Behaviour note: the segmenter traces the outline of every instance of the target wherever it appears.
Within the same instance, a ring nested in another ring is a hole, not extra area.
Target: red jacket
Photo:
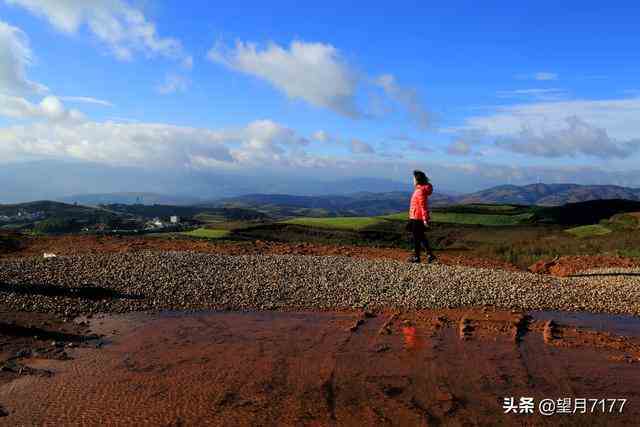
[[[409,215],[410,219],[425,221],[429,220],[428,198],[433,192],[433,188],[431,184],[424,185],[417,185],[415,189],[411,198]]]

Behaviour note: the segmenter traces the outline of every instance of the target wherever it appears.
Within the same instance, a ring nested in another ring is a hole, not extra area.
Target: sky
[[[490,185],[564,182],[640,186],[640,34],[637,30],[640,5],[631,1],[608,3],[589,1],[486,2],[454,1],[434,5],[423,2],[325,2],[301,7],[300,2],[115,0],[0,0],[0,167],[35,161],[51,160],[153,171],[167,175],[193,172],[215,176],[276,176],[286,180],[373,177],[405,182],[415,167],[426,171],[436,186],[454,192],[475,191]],[[125,189],[134,191],[144,183],[130,182]],[[105,174],[104,182],[122,180]]]

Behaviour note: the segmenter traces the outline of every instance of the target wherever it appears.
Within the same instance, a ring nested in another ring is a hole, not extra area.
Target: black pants
[[[420,256],[422,245],[424,247],[428,255],[432,255],[432,251],[428,241],[425,235],[426,228],[422,220],[413,220],[413,219],[409,221],[409,228],[412,234],[414,249],[414,255],[419,258]]]

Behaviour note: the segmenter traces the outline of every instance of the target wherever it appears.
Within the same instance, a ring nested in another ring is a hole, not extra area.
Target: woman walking
[[[410,204],[408,230],[412,233],[414,248],[414,254],[408,261],[414,263],[419,263],[420,259],[421,247],[424,246],[427,254],[427,262],[430,263],[436,260],[425,234],[426,229],[429,227],[430,214],[429,216],[428,198],[433,192],[433,187],[424,172],[417,170],[413,171],[414,190]]]

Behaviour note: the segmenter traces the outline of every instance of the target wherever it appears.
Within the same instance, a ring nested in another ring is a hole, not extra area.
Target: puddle
[[[546,311],[534,311],[530,313],[534,319],[544,321],[553,320],[560,324],[564,324],[582,328],[587,328],[595,330],[599,332],[608,332],[617,335],[636,337],[640,337],[640,317],[624,315],[614,315],[594,313],[580,312]]]
[[[101,349],[78,349],[73,360],[55,364],[55,375],[47,378],[35,377],[15,388],[8,384],[0,387],[0,401],[11,415],[0,419],[0,425],[82,424],[87,425],[123,424],[132,425],[439,425],[522,425],[524,418],[504,414],[501,404],[504,397],[530,396],[535,398],[592,397],[621,397],[640,403],[640,363],[628,363],[640,357],[637,320],[576,313],[532,313],[532,323],[519,313],[481,309],[409,312],[405,313],[383,312],[371,317],[359,312],[219,312],[140,314],[95,317],[91,328],[107,335],[111,343]],[[563,425],[606,424],[625,423],[632,426],[640,413],[638,405],[629,404],[623,414],[562,417]],[[579,326],[586,331],[562,330],[554,341],[543,340],[543,322],[550,319],[558,323]],[[553,424],[534,414],[526,422]]]

